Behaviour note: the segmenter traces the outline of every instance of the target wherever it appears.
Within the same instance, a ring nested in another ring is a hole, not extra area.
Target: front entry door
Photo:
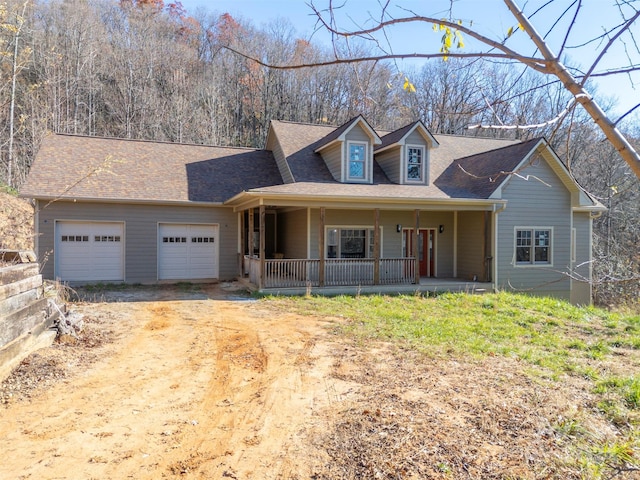
[[[420,229],[418,233],[418,250],[420,274],[421,277],[435,277],[435,236],[436,229]],[[413,239],[413,230],[405,230],[405,244],[407,247],[406,254],[407,252],[409,257],[413,251],[412,243]]]

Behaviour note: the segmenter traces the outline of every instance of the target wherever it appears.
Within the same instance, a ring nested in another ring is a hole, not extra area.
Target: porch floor
[[[250,291],[276,295],[303,295],[307,293],[322,295],[330,295],[385,294],[411,294],[418,293],[465,292],[478,294],[492,292],[495,284],[488,282],[470,281],[452,278],[444,278],[422,277],[419,285],[414,284],[388,285],[344,286],[312,287],[308,290],[304,287],[280,288],[264,288],[260,290],[246,278],[239,279]]]

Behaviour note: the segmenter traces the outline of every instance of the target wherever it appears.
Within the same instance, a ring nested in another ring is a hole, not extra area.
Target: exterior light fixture
[[[443,233],[444,231],[444,225],[439,225],[439,233]]]
[[[396,230],[399,234],[402,230],[402,226],[401,224],[397,224],[396,226]]]

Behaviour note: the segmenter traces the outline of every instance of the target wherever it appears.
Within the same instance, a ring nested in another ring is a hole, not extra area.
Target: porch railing
[[[262,282],[263,288],[318,287],[319,283],[320,260],[314,259],[266,259],[265,264],[265,275]],[[324,286],[343,286],[374,285],[375,259],[325,259]],[[379,284],[384,285],[410,284],[415,282],[415,258],[386,258],[379,261]],[[256,285],[260,285],[260,258],[252,256],[245,256],[245,266],[248,266],[249,280]]]

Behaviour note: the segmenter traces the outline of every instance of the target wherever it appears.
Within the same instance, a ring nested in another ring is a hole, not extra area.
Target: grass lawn
[[[456,363],[469,371],[457,381],[481,386],[494,368],[496,380],[486,386],[509,397],[511,391],[522,391],[516,402],[534,418],[528,431],[521,424],[517,434],[503,427],[492,429],[492,435],[519,436],[531,443],[544,442],[554,455],[538,452],[541,461],[531,461],[530,465],[501,474],[478,471],[481,478],[640,478],[640,314],[612,312],[592,307],[577,307],[555,299],[505,293],[483,295],[445,294],[430,297],[414,296],[387,296],[270,298],[265,301],[275,308],[284,308],[301,313],[334,317],[336,334],[349,339],[360,349],[390,347],[398,359],[411,354],[411,362],[399,362],[415,374],[416,363],[432,370]],[[426,470],[407,470],[406,462],[389,458],[390,446],[376,440],[389,465],[389,474],[379,478],[413,478],[408,473],[435,478],[474,478],[460,457],[440,455],[440,460]],[[376,388],[381,399],[385,382],[391,386],[403,373],[397,367]],[[546,406],[531,399],[551,391],[557,392],[555,404]],[[349,434],[357,438],[344,439],[345,445],[357,444],[373,426],[362,426],[365,431],[354,430]],[[336,422],[336,429],[343,428],[348,415],[353,415],[353,408],[347,408]],[[339,478],[353,478],[381,471],[358,470]],[[484,428],[478,428],[485,437],[478,439],[478,451],[489,441]],[[415,454],[425,462],[435,462],[434,458]],[[469,399],[472,411],[481,399]],[[349,459],[345,459],[341,472],[347,472]],[[513,439],[512,449],[524,448]],[[376,447],[370,442],[365,447],[371,451]],[[384,370],[375,366],[375,359],[368,368]],[[470,422],[467,415],[463,419],[469,429]],[[368,401],[377,399],[373,391]],[[483,397],[476,389],[472,395]],[[511,379],[501,383],[498,377]],[[430,381],[439,382],[436,375]],[[400,456],[406,459],[408,450]]]

